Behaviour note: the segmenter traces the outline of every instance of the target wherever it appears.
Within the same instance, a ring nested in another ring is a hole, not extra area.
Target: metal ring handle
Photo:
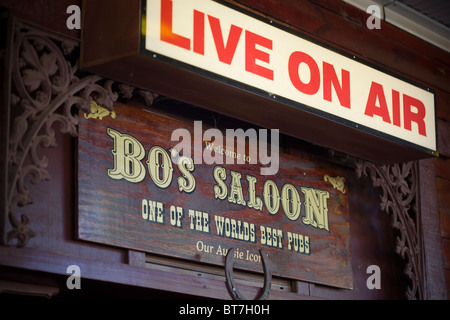
[[[234,282],[233,270],[234,258],[234,248],[230,248],[226,256],[225,267],[225,275],[226,279],[227,287],[231,295],[234,300],[247,300],[239,291],[236,286]],[[272,276],[267,255],[263,250],[260,250],[260,255],[262,259],[263,268],[264,272],[264,283],[262,291],[256,300],[267,300],[271,287]]]

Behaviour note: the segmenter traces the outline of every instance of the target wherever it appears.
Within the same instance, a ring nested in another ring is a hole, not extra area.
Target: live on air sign
[[[271,23],[263,22],[215,1],[209,0],[187,1],[183,0],[146,0],[145,49],[153,52],[267,92],[275,99],[279,97],[285,98],[358,125],[392,136],[432,151],[436,151],[435,102],[433,93],[392,76],[275,27]]]
[[[279,128],[281,132],[363,158],[384,163],[413,160],[438,155],[436,131],[435,96],[431,90],[364,62],[346,53],[331,50],[269,19],[223,1],[209,0],[138,0],[127,2],[126,6],[118,0],[107,2],[111,10],[100,17],[94,13],[103,0],[98,3],[86,2],[84,36],[82,42],[81,64],[82,68],[174,98],[270,128]]]

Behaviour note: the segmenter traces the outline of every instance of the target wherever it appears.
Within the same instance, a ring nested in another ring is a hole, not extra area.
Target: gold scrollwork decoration
[[[88,114],[84,113],[84,117],[87,119],[97,119],[97,118],[102,121],[103,117],[111,116],[112,120],[116,118],[116,114],[114,110],[111,111],[99,105],[94,101],[92,101],[90,107],[90,114]]]
[[[332,177],[328,175],[326,175],[324,176],[324,180],[325,182],[329,182],[332,184],[333,188],[337,190],[342,192],[344,194],[346,193],[345,188],[345,178],[343,177]]]

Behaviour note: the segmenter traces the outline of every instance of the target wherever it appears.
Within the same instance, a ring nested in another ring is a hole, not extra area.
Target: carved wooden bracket
[[[46,156],[39,153],[40,148],[56,147],[55,127],[62,133],[77,136],[78,110],[82,110],[88,114],[91,112],[91,104],[96,104],[112,112],[113,104],[120,94],[113,91],[113,86],[127,99],[136,94],[142,95],[147,103],[151,104],[156,95],[150,92],[139,90],[124,84],[116,84],[99,76],[81,74],[78,69],[79,41],[56,34],[14,19],[10,25],[10,41],[7,46],[6,64],[11,81],[11,91],[7,101],[10,108],[7,113],[14,120],[9,131],[7,154],[8,172],[6,193],[7,205],[1,211],[2,243],[9,246],[14,242],[17,247],[24,247],[35,234],[30,226],[30,217],[26,214],[18,218],[15,212],[17,207],[32,203],[27,179],[31,176],[31,184],[50,179],[47,169],[48,161]]]
[[[364,162],[360,161],[356,163],[356,172],[359,179],[363,174],[370,177],[374,186],[381,188],[380,201],[380,208],[388,214],[392,214],[392,226],[401,232],[396,241],[396,252],[406,261],[406,267],[404,272],[411,282],[411,285],[407,289],[406,295],[408,299],[424,299],[424,288],[422,238],[418,203],[419,199],[419,187],[418,162],[410,162],[401,164],[387,165],[382,166],[369,162]]]

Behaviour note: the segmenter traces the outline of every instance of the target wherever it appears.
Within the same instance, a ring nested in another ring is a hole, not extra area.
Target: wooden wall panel
[[[426,295],[429,299],[442,299],[445,295],[445,281],[442,255],[441,234],[441,222],[437,198],[436,185],[435,180],[429,178],[435,176],[436,168],[436,161],[431,159],[420,161],[419,172],[421,184],[420,185],[420,209],[423,243],[423,257],[426,268],[423,273],[426,280],[424,287]]]
[[[445,272],[445,278],[447,286],[446,287],[446,296],[449,297],[450,297],[450,270],[446,269]]]
[[[440,155],[440,157],[446,158],[450,157],[450,122],[447,121],[442,119],[439,119],[437,124],[438,126],[438,148]],[[447,109],[450,109],[450,105],[449,108]]]
[[[73,257],[73,263],[76,264],[77,257],[87,259],[97,259],[106,262],[122,263],[126,261],[126,251],[107,247],[95,246],[75,240],[75,233],[76,173],[75,169],[76,161],[74,141],[72,137],[57,133],[57,148],[40,149],[41,154],[47,157],[49,161],[48,167],[50,180],[41,182],[36,185],[30,184],[30,190],[33,203],[17,209],[17,216],[26,215],[30,220],[30,227],[36,235],[28,242],[27,247],[43,251],[66,255]]]
[[[445,158],[441,158],[436,160],[436,176],[439,177],[449,180],[450,180],[450,158],[446,159]]]
[[[446,270],[450,270],[450,239],[444,239],[443,243],[444,261],[444,267]]]
[[[370,179],[366,177],[358,180],[355,175],[348,180],[350,195],[349,201],[351,233],[352,265],[354,276],[354,291],[339,290],[318,285],[314,286],[314,296],[330,299],[372,299],[406,299],[404,294],[407,283],[406,278],[402,271],[402,259],[395,254],[395,233],[391,226],[392,217],[381,210],[379,206],[379,196],[377,191],[371,186]],[[368,276],[367,269],[371,265],[376,265],[380,267],[381,273],[381,290],[369,290],[366,285]]]
[[[34,204],[18,209],[18,216],[23,213],[29,216],[36,235],[24,249],[9,247],[0,247],[0,264],[16,268],[18,272],[36,270],[57,275],[66,298],[74,294],[64,289],[66,276],[65,269],[69,263],[78,263],[83,267],[85,279],[95,279],[111,283],[135,286],[155,290],[177,291],[184,294],[192,293],[217,298],[229,298],[222,280],[206,280],[194,275],[187,275],[168,270],[162,271],[148,270],[142,267],[142,253],[130,253],[126,250],[91,244],[74,240],[75,202],[73,138],[58,135],[58,148],[44,151],[49,159],[50,180],[30,187]],[[231,2],[251,8],[264,15],[268,15],[312,37],[430,87],[436,91],[440,139],[443,156],[450,156],[448,144],[450,133],[447,121],[450,121],[450,54],[383,22],[381,30],[368,30],[365,25],[367,14],[339,0],[330,1],[320,0],[303,1],[291,0],[278,1],[272,0],[229,0]],[[394,252],[395,233],[390,225],[390,218],[378,209],[379,201],[378,195],[367,179],[363,181],[351,178],[352,189],[361,190],[353,195],[351,221],[352,252],[355,287],[354,291],[333,289],[301,282],[295,284],[296,291],[305,295],[274,292],[272,298],[310,298],[309,294],[321,298],[375,299],[380,298],[404,298],[403,262]],[[10,9],[11,15],[78,39],[81,32],[68,30],[65,25],[68,16],[65,12],[68,5],[76,4],[80,5],[80,1],[38,0],[0,0],[0,5]],[[450,297],[449,241],[450,237],[450,206],[448,192],[450,185],[450,161],[444,158],[436,160],[436,183],[442,242],[442,253],[445,272],[447,297]],[[369,291],[365,285],[366,269],[369,264],[381,264],[383,275],[382,291]],[[257,292],[257,285],[243,285],[241,291],[251,296]],[[294,148],[293,153],[304,152]]]
[[[69,30],[66,26],[66,22],[70,15],[66,13],[68,6],[73,5],[81,6],[81,0],[62,0],[58,1],[38,0],[0,0],[0,5],[9,9],[11,15],[47,28],[56,32],[65,34],[75,38],[80,38],[80,30]]]
[[[450,210],[450,198],[449,194],[450,186],[450,180],[445,179],[441,178],[436,178],[437,190],[438,200],[438,204],[441,210]]]
[[[441,234],[443,238],[447,238],[450,239],[450,210],[441,208],[439,209],[441,228]]]

